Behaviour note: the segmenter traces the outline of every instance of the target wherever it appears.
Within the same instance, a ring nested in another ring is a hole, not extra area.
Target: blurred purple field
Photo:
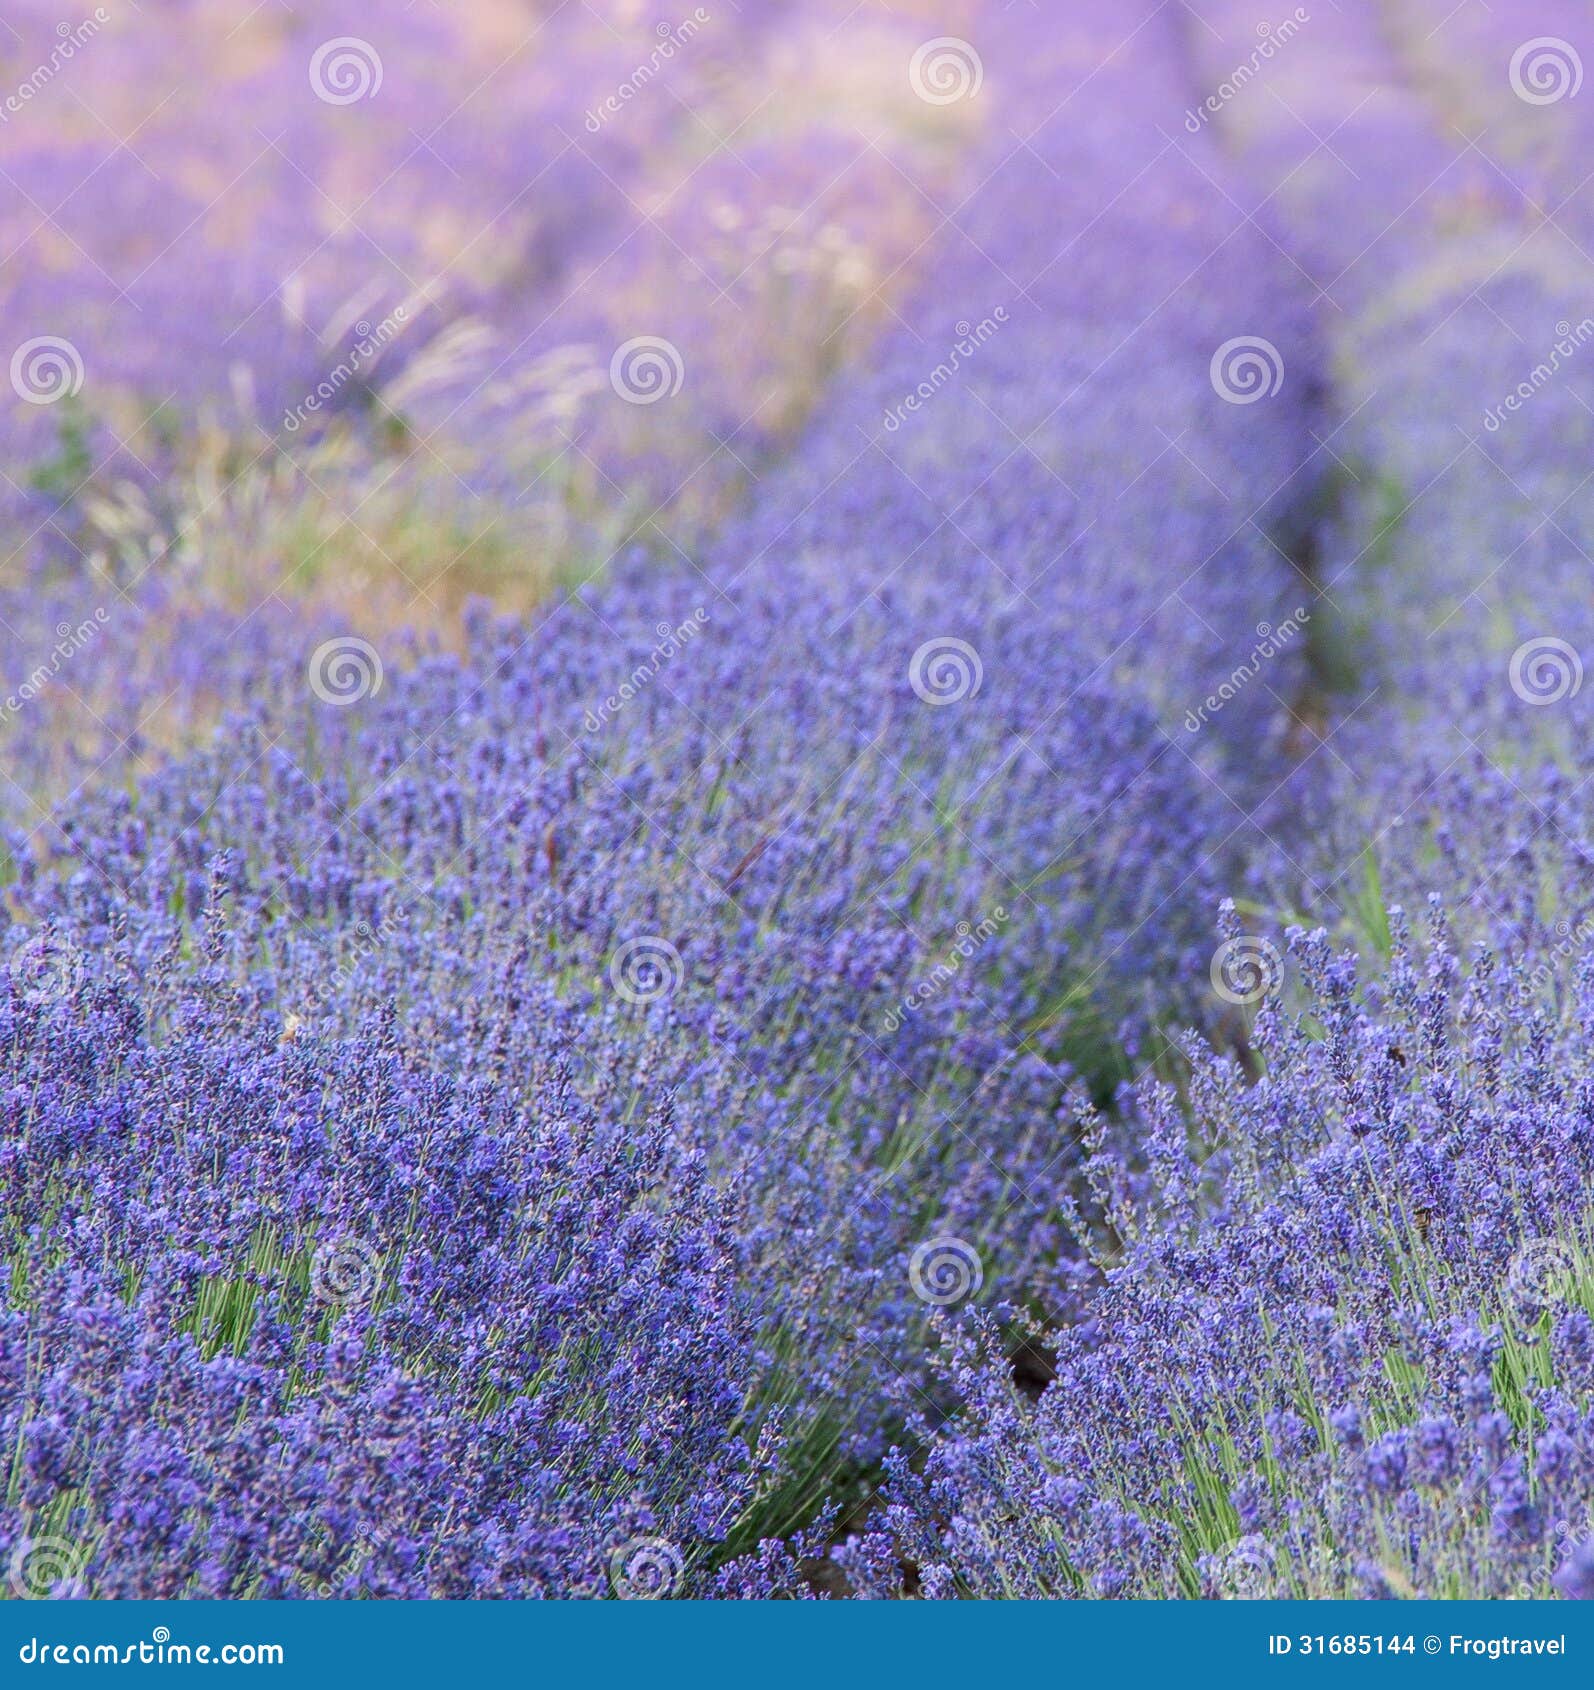
[[[1594,1580],[1594,744],[1583,667],[1594,655],[1594,93],[1587,5],[1439,0],[1073,0],[717,0],[653,13],[634,0],[10,1],[0,36],[0,1291],[0,1586],[9,1597],[1589,1598]]]

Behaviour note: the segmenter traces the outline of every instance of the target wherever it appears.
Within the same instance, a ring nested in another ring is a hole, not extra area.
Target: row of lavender
[[[851,1544],[844,1559],[862,1588],[896,1589],[906,1559],[934,1594],[1594,1595],[1594,1070],[1594,959],[1588,954],[1589,732],[1579,696],[1588,651],[1590,375],[1578,365],[1590,273],[1566,101],[1581,73],[1575,38],[1523,43],[1516,15],[1401,2],[1317,9],[1259,47],[1249,5],[1209,5],[1196,45],[1212,107],[1318,299],[1337,382],[1337,418],[1324,440],[1340,471],[1315,540],[1317,617],[1347,654],[1335,713],[1293,777],[1305,826],[1251,868],[1258,903],[1321,930],[1263,958],[1257,1019],[1241,1059],[1194,1045],[1181,1088],[1142,1084],[1130,1120],[1146,1154],[1139,1179],[1125,1179],[1108,1121],[1094,1167],[1105,1289],[1057,1344],[1056,1380],[1033,1409],[1019,1397],[988,1331],[962,1336],[948,1360],[966,1412],[922,1469],[900,1465],[882,1529]],[[1393,898],[1431,904],[1418,936]]]
[[[473,617],[462,658],[333,641],[261,675],[214,741],[120,791],[102,783],[73,803],[44,849],[13,837],[1,1169],[7,1230],[0,1427],[15,1456],[1,1545],[22,1588],[118,1594],[649,1594],[787,1591],[906,1424],[953,1399],[932,1364],[934,1312],[972,1293],[1005,1318],[1063,1322],[1079,1311],[1082,1174],[1137,1185],[1132,1141],[1096,1131],[1093,1107],[1132,1066],[1170,1062],[1166,1017],[1211,1017],[1211,910],[1263,837],[1250,815],[1300,718],[1301,654],[1281,653],[1267,710],[1222,707],[1260,640],[1307,608],[1293,550],[1315,494],[1313,345],[1287,264],[1214,179],[1216,150],[1170,146],[1164,118],[1183,98],[1179,44],[1164,13],[1100,0],[1044,24],[991,7],[937,67],[935,90],[1003,92],[968,195],[942,198],[932,280],[803,444],[693,566],[621,558],[610,581],[527,623]],[[1296,380],[1264,408],[1247,334],[1260,323]]]
[[[5,518],[0,815],[47,830],[49,801],[90,776],[134,775],[214,722],[308,626],[378,640],[399,626],[446,633],[472,593],[523,610],[601,569],[621,546],[688,553],[795,432],[836,366],[886,313],[966,140],[967,111],[927,106],[902,70],[918,37],[902,19],[842,5],[696,7],[661,29],[628,4],[537,6],[499,0],[419,23],[411,6],[187,4],[101,9],[70,34],[29,0],[0,43],[0,79],[17,87],[0,124],[0,321],[10,381],[0,430]],[[868,99],[831,90],[844,61]]]

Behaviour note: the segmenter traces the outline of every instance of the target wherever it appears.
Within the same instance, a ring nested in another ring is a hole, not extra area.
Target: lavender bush
[[[459,10],[147,6],[54,47],[54,19],[24,6],[2,66],[29,95],[4,105],[6,410],[0,1138],[1,1552],[15,1596],[1578,1596],[1589,1594],[1594,1414],[1594,974],[1586,893],[1583,317],[1569,117],[1490,25],[1445,30],[1404,0],[1270,20],[1222,0],[1199,32],[1156,5],[1088,0],[1061,19],[970,3],[935,21],[891,7],[747,5],[640,26],[633,7]],[[1569,350],[1530,358],[1542,321]],[[1466,122],[1513,138],[1485,157]]]

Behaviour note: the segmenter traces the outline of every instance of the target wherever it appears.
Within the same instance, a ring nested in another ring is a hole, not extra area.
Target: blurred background
[[[938,221],[932,192],[956,171],[974,129],[971,105],[926,104],[903,71],[927,28],[921,6],[743,0],[660,11],[631,0],[370,3],[153,0],[65,14],[57,0],[19,0],[0,22],[0,318],[12,378],[0,410],[0,659],[20,681],[93,644],[100,650],[30,702],[29,778],[0,805],[20,816],[109,757],[146,755],[210,725],[231,674],[308,617],[449,642],[472,595],[520,612],[599,573],[627,547],[688,555],[788,446],[837,371],[893,312]],[[0,738],[16,756],[14,712]]]

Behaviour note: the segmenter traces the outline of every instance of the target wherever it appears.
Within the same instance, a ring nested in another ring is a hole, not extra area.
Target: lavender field
[[[0,1237],[0,1592],[24,1598],[1586,1598],[1594,1596],[1594,680],[1594,13],[1585,0],[712,0],[651,10],[635,0],[8,0],[0,24]]]

